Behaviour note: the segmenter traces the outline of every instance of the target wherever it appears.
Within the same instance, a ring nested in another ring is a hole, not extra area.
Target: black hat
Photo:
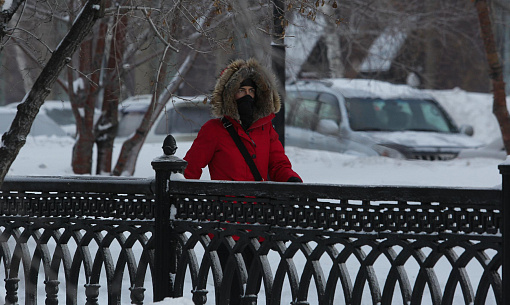
[[[243,80],[240,85],[240,87],[246,86],[250,86],[254,88],[256,88],[256,84],[255,83],[251,78],[246,78],[248,79]]]

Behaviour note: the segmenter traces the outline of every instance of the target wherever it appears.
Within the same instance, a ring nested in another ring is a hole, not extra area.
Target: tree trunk
[[[96,137],[94,130],[94,112],[99,90],[98,86],[100,82],[103,58],[106,42],[106,35],[108,28],[108,20],[102,20],[94,37],[82,43],[80,47],[80,71],[88,71],[89,75],[90,81],[84,81],[84,89],[75,91],[72,87],[67,91],[72,93],[71,100],[74,114],[76,119],[77,139],[73,148],[72,161],[72,166],[74,174],[92,174],[92,169],[93,149]],[[75,80],[70,72],[68,83],[73,84]]]
[[[89,131],[82,132],[80,136],[77,139],[73,147],[72,154],[72,165],[73,173],[78,174],[91,174],[92,161],[90,157],[92,154],[94,142],[93,140],[94,138],[93,133],[91,129],[87,130]]]
[[[496,117],[498,121],[504,144],[507,154],[510,153],[510,118],[506,102],[505,83],[503,79],[502,66],[496,46],[490,18],[488,5],[486,0],[477,0],[475,4],[478,14],[481,32],[481,36],[484,42],[485,49],[490,71],[489,72],[493,87],[493,113]]]
[[[344,77],[345,72],[345,68],[343,64],[342,57],[342,52],[340,42],[340,38],[338,34],[338,29],[335,23],[331,20],[327,20],[324,32],[324,37],[327,48],[327,57],[329,65],[329,69],[328,73],[329,77],[334,78],[339,78]],[[326,15],[334,15],[337,11],[330,5],[325,5]]]
[[[122,64],[122,57],[125,51],[125,41],[126,29],[129,18],[125,14],[118,18],[118,14],[114,19],[115,29],[115,35],[111,42],[110,53],[107,70],[107,75],[101,115],[98,122],[95,127],[95,133],[97,148],[97,161],[96,174],[101,174],[110,173],[112,168],[112,158],[114,142],[118,127],[118,107],[121,89],[119,68]]]
[[[130,176],[134,174],[137,159],[141,148],[148,132],[154,123],[155,120],[162,111],[174,92],[177,90],[187,72],[190,70],[195,60],[198,53],[192,50],[191,52],[184,61],[179,70],[175,75],[173,79],[169,82],[169,86],[159,89],[157,93],[153,95],[151,103],[146,113],[145,114],[141,124],[132,137],[128,139],[124,142],[116,165],[112,174],[115,176]],[[156,85],[166,78],[166,66],[159,75]]]
[[[166,70],[168,65],[166,63],[168,55],[168,50],[174,49],[171,44],[165,41],[164,37],[160,36],[160,40],[167,46],[163,54],[160,68],[156,71],[155,84],[156,88],[152,90],[153,94],[152,100],[150,105],[134,135],[123,143],[119,157],[111,175],[120,176],[130,176],[134,174],[139,153],[145,140],[147,133],[153,125],[157,117],[160,115],[166,104],[182,82],[185,76],[191,68],[198,54],[197,50],[201,48],[200,35],[193,38],[196,43],[185,58],[175,75],[171,80],[167,82],[167,74]],[[208,8],[204,13],[205,18],[201,20],[200,29],[206,24],[210,24],[210,22],[216,15],[217,10],[214,3],[210,3]],[[176,25],[172,31],[179,31],[179,26]]]
[[[424,44],[424,70],[421,76],[422,76],[423,86],[427,88],[435,89],[437,84],[436,85],[436,80],[439,74],[438,67],[438,62],[441,57],[440,51],[440,47],[437,40],[438,32],[434,29],[429,28],[424,31],[425,35]],[[438,1],[423,1],[422,3],[424,12],[431,14],[437,11]]]
[[[18,111],[13,121],[9,130],[2,137],[3,144],[0,148],[0,185],[1,185],[12,163],[25,143],[27,137],[37,114],[46,97],[50,94],[50,89],[54,84],[63,68],[68,62],[78,46],[88,34],[97,19],[103,16],[104,5],[101,0],[89,0],[85,5],[83,9],[71,28],[52,55],[40,74],[24,101],[18,107]]]

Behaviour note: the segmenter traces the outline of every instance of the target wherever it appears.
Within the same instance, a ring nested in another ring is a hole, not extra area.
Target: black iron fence
[[[151,286],[152,280],[149,271],[153,269],[154,248],[152,244],[154,229],[154,180],[142,179],[99,177],[6,177],[0,195],[0,275],[5,281],[5,289],[0,289],[0,296],[5,296],[5,304],[35,304],[43,302],[47,304],[121,304],[142,304],[146,288]]]
[[[502,191],[495,189],[459,189],[447,188],[351,186],[277,183],[173,181],[171,179],[155,192],[166,197],[166,206],[159,206],[168,210],[169,220],[164,226],[171,228],[164,235],[167,240],[171,238],[174,252],[164,256],[175,259],[158,271],[170,275],[168,280],[155,288],[156,298],[183,296],[191,289],[195,304],[206,304],[208,299],[217,304],[280,304],[505,304],[502,280],[503,247],[502,230],[503,221]],[[174,169],[182,167],[180,160],[158,162],[160,171],[164,171],[163,163]],[[184,278],[188,272],[192,284],[183,288]]]
[[[263,182],[211,182],[183,180],[178,173],[186,163],[173,156],[164,156],[153,161],[157,179],[94,177],[6,177],[0,195],[0,274],[5,280],[5,304],[34,304],[38,302],[76,304],[142,304],[169,297],[188,297],[198,304],[244,304],[509,304],[508,292],[503,289],[508,278],[509,245],[503,237],[510,237],[506,205],[510,200],[510,165],[499,166],[503,177],[503,189],[352,186]]]

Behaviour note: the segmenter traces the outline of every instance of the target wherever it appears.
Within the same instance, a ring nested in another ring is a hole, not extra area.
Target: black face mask
[[[255,106],[255,102],[254,98],[249,95],[246,95],[236,100],[239,114],[242,125],[245,130],[250,127],[253,122],[253,114]]]

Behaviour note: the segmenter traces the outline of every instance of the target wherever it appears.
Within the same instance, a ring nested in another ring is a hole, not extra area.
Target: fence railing
[[[172,155],[153,160],[156,179],[93,177],[6,177],[0,196],[0,276],[5,278],[5,304],[33,304],[44,299],[47,304],[130,304],[142,304],[169,297],[189,297],[197,304],[414,304],[508,304],[507,278],[509,257],[507,237],[510,194],[508,165],[499,166],[504,180],[502,189],[360,186],[309,184],[203,181],[182,180],[178,174],[186,164]]]
[[[44,300],[46,304],[104,304],[106,300],[110,304],[142,304],[146,287],[151,287],[152,279],[149,271],[153,270],[154,252],[153,240],[154,228],[154,180],[148,179],[97,177],[6,177],[0,195],[0,275],[5,281],[5,289],[0,290],[0,295],[5,296],[5,304],[35,304]]]
[[[351,186],[263,182],[207,182],[170,179],[162,191],[167,194],[171,231],[164,235],[171,238],[175,253],[165,256],[176,258],[167,268],[158,271],[173,276],[161,289],[166,291],[160,295],[155,291],[156,297],[180,296],[192,289],[194,304],[206,304],[208,299],[217,304],[319,304],[504,304],[501,271],[503,259],[503,243],[501,231],[503,223],[501,190],[491,189],[411,187]],[[193,283],[186,289],[183,285],[187,273]]]

